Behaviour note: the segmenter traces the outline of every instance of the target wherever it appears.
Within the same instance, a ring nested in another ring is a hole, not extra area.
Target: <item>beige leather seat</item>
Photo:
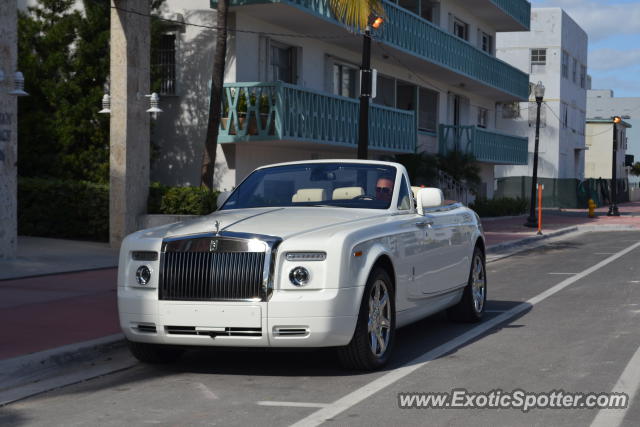
[[[332,200],[341,200],[352,199],[359,196],[364,195],[364,189],[361,187],[340,187],[342,188],[337,188],[333,190],[332,196]]]
[[[325,189],[319,188],[308,188],[306,189],[300,189],[293,195],[292,200],[293,203],[308,202],[318,202],[326,200],[326,193]]]

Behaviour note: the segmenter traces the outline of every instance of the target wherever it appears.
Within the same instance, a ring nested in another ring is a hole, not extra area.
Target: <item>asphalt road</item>
[[[149,424],[182,425],[290,425],[300,421],[304,424],[388,426],[394,425],[517,426],[522,425],[559,426],[590,425],[595,419],[609,425],[633,426],[640,425],[640,392],[626,410],[601,411],[597,409],[533,409],[525,413],[518,409],[401,409],[398,404],[398,392],[447,392],[463,388],[475,392],[521,389],[528,392],[548,392],[559,389],[569,392],[609,392],[615,387],[635,391],[640,367],[637,354],[640,344],[640,232],[589,233],[488,264],[489,290],[488,313],[481,326],[453,324],[440,314],[399,330],[394,360],[385,371],[366,374],[342,371],[331,351],[190,351],[179,364],[157,367],[142,365],[40,395],[0,408],[0,425],[136,425]]]

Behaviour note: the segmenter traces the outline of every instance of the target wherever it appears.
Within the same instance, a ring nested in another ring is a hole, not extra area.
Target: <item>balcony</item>
[[[528,161],[528,142],[527,138],[509,135],[492,130],[488,130],[474,126],[439,125],[439,150],[441,154],[445,154],[450,151],[455,149],[472,154],[478,161],[486,163],[512,165],[526,165]]]
[[[431,76],[467,90],[500,101],[527,100],[529,79],[527,74],[468,43],[404,8],[385,1],[384,6],[388,17],[381,30],[374,33],[374,38],[393,49],[393,59],[382,59],[383,51],[374,45],[374,53],[380,55],[377,60],[394,62],[398,58],[404,67],[418,69]],[[230,0],[234,8],[242,7],[242,12],[300,34],[320,34],[328,36],[344,37],[333,42],[357,52],[361,51],[361,37],[350,37],[346,28],[334,18],[325,0]],[[529,3],[524,0],[484,0],[470,3],[480,3],[478,11],[492,7],[516,16],[528,26]],[[327,21],[337,25],[327,26]]]
[[[529,1],[525,0],[480,0],[478,1],[465,1],[465,6],[469,12],[481,19],[492,24],[496,31],[529,31],[530,27],[530,19],[531,5]]]
[[[223,103],[223,115],[220,126],[218,142],[226,143],[273,140],[316,143],[351,148],[357,148],[358,132],[359,102],[353,99],[314,91],[296,86],[279,82],[254,82],[250,83],[225,83]],[[410,153],[415,151],[416,143],[416,123],[415,112],[371,105],[369,116],[369,149],[375,151]]]

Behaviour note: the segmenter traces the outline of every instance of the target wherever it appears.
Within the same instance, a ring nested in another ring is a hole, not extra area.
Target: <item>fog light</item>
[[[151,273],[150,269],[146,266],[143,265],[138,268],[136,272],[136,280],[139,285],[145,285],[149,283],[151,277]]]
[[[289,278],[292,284],[299,287],[304,286],[307,284],[310,278],[310,273],[306,268],[298,266],[292,269],[289,275]]]

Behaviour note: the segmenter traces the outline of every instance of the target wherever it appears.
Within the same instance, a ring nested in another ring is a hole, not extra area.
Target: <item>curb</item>
[[[39,352],[0,361],[0,407],[12,402],[37,394],[133,366],[136,362],[128,355],[123,333],[116,334],[96,339],[67,345]]]

